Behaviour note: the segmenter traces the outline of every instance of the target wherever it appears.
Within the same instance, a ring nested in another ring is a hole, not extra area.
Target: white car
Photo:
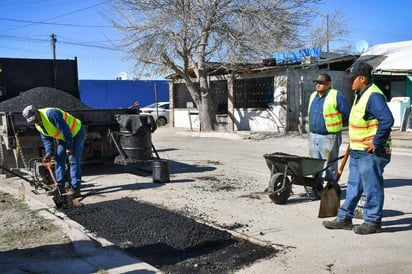
[[[168,102],[158,102],[156,106],[156,103],[153,103],[144,107],[140,108],[140,112],[144,114],[150,114],[159,126],[163,126],[167,124],[169,120],[170,103]]]

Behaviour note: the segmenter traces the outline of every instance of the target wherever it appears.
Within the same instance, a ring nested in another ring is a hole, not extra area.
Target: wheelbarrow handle
[[[343,172],[345,166],[349,155],[350,149],[349,144],[344,155],[342,155],[336,158],[331,161],[329,161],[325,167],[318,173],[323,172],[333,165],[333,163],[337,161],[342,159],[342,161],[338,169],[337,174],[337,180],[335,181],[338,181],[340,177]]]

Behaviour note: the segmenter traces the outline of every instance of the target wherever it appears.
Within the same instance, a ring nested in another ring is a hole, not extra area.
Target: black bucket
[[[158,159],[153,161],[152,172],[153,178],[153,182],[156,183],[166,183],[170,182],[170,176],[169,178],[170,170],[170,164],[168,160],[162,159]]]

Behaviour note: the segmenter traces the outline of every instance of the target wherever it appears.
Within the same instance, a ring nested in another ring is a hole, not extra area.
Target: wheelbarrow
[[[269,196],[274,203],[279,204],[284,204],[290,196],[292,189],[292,184],[304,186],[308,198],[314,200],[319,198],[318,192],[321,192],[323,187],[320,174],[330,166],[334,161],[330,163],[324,168],[326,160],[307,157],[303,157],[286,153],[276,152],[277,153],[265,154],[263,155],[267,165],[271,172],[268,191],[270,192]],[[312,190],[312,195],[310,195],[309,186]]]

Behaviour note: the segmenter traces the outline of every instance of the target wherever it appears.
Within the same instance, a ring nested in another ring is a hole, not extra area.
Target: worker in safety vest
[[[352,88],[356,94],[349,118],[350,160],[350,168],[347,186],[345,203],[338,209],[337,219],[330,221],[324,221],[323,224],[326,228],[333,229],[351,229],[358,234],[364,234],[377,233],[381,232],[382,211],[384,202],[384,180],[383,176],[384,168],[390,161],[391,155],[391,144],[390,135],[394,120],[391,112],[386,102],[386,98],[382,91],[374,84],[371,81],[372,66],[364,62],[354,63],[349,75],[352,82]],[[364,222],[360,225],[353,226],[352,221],[354,217],[354,211],[362,194],[364,193],[366,200],[363,206],[363,216]]]
[[[348,122],[349,114],[349,107],[346,99],[343,93],[335,89],[331,88],[331,78],[329,74],[323,73],[316,76],[313,81],[316,85],[316,90],[311,94],[308,107],[309,143],[309,153],[310,157],[318,159],[326,159],[329,167],[325,173],[325,180],[331,183],[336,183],[338,175],[338,166],[339,148],[342,142],[342,137],[341,132],[343,125]],[[318,186],[315,195],[319,195],[323,187],[323,174],[318,174]]]
[[[35,125],[36,129],[40,132],[40,136],[44,145],[45,151],[44,161],[50,162],[53,154],[55,157],[55,177],[60,189],[62,193],[66,193],[65,184],[65,174],[67,156],[70,164],[70,184],[71,188],[67,190],[67,193],[76,197],[80,196],[81,179],[82,175],[81,164],[81,160],[84,143],[86,136],[86,131],[80,120],[68,113],[58,108],[45,108],[37,109],[35,105],[30,105],[23,109],[23,115],[29,123]],[[59,190],[55,187],[47,193],[52,196]],[[54,151],[55,139],[57,146]]]

